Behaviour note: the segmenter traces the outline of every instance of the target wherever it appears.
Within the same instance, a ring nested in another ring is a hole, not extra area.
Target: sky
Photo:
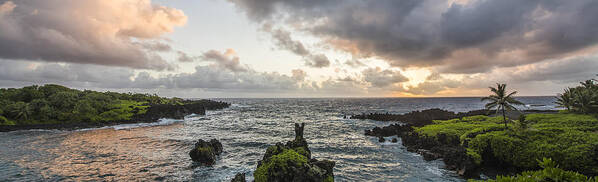
[[[598,1],[590,0],[563,1],[559,0],[273,0],[8,0],[0,0],[0,87],[20,87],[35,84],[59,84],[80,89],[158,94],[162,96],[190,98],[255,97],[449,97],[489,95],[488,87],[505,82],[510,90],[517,90],[521,96],[553,95],[582,81],[596,77],[598,68]]]

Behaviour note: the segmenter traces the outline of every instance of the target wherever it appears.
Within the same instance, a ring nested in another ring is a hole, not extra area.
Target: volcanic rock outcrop
[[[323,160],[318,160],[311,158],[311,152],[306,141],[303,136],[304,124],[295,123],[295,139],[284,144],[280,142],[273,146],[270,146],[266,151],[262,160],[258,162],[258,166],[254,174],[254,178],[256,182],[264,182],[268,181],[279,182],[309,182],[334,181],[333,169],[335,165],[335,161]]]
[[[201,139],[199,139],[195,144],[193,149],[189,152],[189,154],[191,158],[194,162],[198,162],[205,165],[213,165],[215,162],[217,158],[216,156],[220,155],[222,153],[223,149],[222,145],[218,140],[214,139],[213,139],[208,142]]]

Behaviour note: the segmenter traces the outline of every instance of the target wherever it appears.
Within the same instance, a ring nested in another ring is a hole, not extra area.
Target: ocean
[[[390,124],[386,122],[346,119],[345,116],[371,112],[399,114],[417,110],[436,108],[459,112],[482,109],[484,104],[477,98],[363,98],[225,99],[214,99],[231,103],[231,107],[223,110],[208,111],[206,116],[191,115],[182,120],[163,119],[156,123],[144,124],[130,124],[70,131],[50,130],[31,130],[0,133],[0,181],[208,181],[230,181],[238,171],[247,173],[248,181],[253,180],[252,176],[257,164],[262,157],[267,147],[279,142],[285,142],[294,138],[293,123],[306,123],[305,136],[314,158],[337,161],[334,171],[336,181],[466,181],[455,173],[445,169],[442,160],[426,161],[420,156],[407,151],[401,144],[400,138],[398,143],[379,143],[377,138],[365,136],[363,130]],[[194,165],[187,154],[197,139],[209,140],[213,138],[219,139],[223,143],[224,151],[215,165],[209,167]],[[554,109],[555,97],[517,97],[527,105],[519,109]]]

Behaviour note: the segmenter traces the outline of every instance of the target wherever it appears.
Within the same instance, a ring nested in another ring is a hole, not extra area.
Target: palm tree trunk
[[[505,112],[504,107],[503,105],[502,110],[503,120],[505,124],[505,129],[507,129],[507,124]]]

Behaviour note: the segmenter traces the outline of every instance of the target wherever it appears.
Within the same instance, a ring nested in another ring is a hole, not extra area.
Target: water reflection
[[[238,171],[247,173],[248,180],[252,180],[252,172],[268,146],[293,138],[292,126],[294,122],[307,122],[305,133],[314,157],[337,161],[335,171],[336,181],[464,181],[452,172],[441,169],[444,165],[439,161],[424,161],[421,156],[406,151],[400,144],[378,143],[377,139],[363,135],[363,130],[388,124],[380,122],[343,119],[344,115],[375,111],[400,113],[417,109],[437,107],[459,111],[478,109],[483,106],[477,98],[441,98],[437,99],[265,99],[225,99],[235,105],[227,110],[210,112],[204,117],[192,117],[171,125],[134,128],[130,126],[116,128],[131,128],[120,130],[111,128],[82,131],[19,131],[0,134],[0,181],[199,181],[229,181]],[[215,165],[210,167],[194,167],[187,154],[197,138],[209,139],[217,138],[223,143],[224,151]],[[542,103],[551,104],[553,98],[537,99],[531,98],[532,103]]]

